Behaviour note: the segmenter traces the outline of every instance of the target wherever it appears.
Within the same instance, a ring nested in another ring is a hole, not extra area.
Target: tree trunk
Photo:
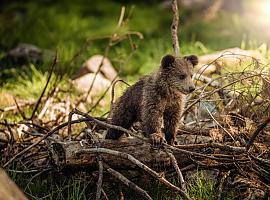
[[[5,200],[27,200],[27,199],[17,186],[7,175],[4,170],[0,169],[0,199]]]

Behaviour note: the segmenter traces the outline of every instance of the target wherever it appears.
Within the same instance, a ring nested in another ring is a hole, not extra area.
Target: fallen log
[[[97,142],[99,143],[90,142],[85,140],[79,141],[69,141],[53,143],[51,144],[50,153],[51,160],[54,166],[59,170],[60,170],[66,167],[97,167],[97,153],[82,153],[78,154],[78,152],[94,148],[104,148],[125,153],[131,155],[146,165],[155,169],[160,166],[166,167],[171,166],[171,162],[170,158],[166,152],[159,149],[155,148],[149,143],[147,143],[137,138],[133,138],[129,137],[121,140],[107,140],[102,139]],[[109,165],[115,169],[124,168],[128,169],[136,167],[135,165],[123,158],[112,155],[105,153],[99,153],[104,161],[111,164]],[[182,134],[177,136],[178,141],[180,145],[189,144],[210,142],[213,140],[207,136],[199,136]],[[182,166],[190,164],[190,159],[184,154],[180,152],[174,152],[174,155],[177,160],[179,165]]]

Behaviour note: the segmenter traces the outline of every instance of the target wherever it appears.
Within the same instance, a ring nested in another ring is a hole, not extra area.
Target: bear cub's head
[[[167,55],[162,58],[161,65],[161,73],[165,76],[162,76],[166,78],[166,82],[170,88],[182,93],[187,94],[191,93],[195,90],[195,86],[192,80],[193,71],[193,67],[198,64],[198,57],[194,55],[187,56],[181,57],[175,57],[171,55]]]

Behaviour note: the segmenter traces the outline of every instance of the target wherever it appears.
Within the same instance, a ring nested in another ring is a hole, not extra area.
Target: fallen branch
[[[99,176],[97,184],[96,200],[99,200],[101,196],[102,185],[103,177],[103,163],[101,159],[99,161],[98,159],[99,172]]]
[[[245,147],[237,147],[228,145],[224,145],[219,143],[206,143],[202,144],[194,144],[178,145],[174,146],[180,149],[196,149],[198,150],[202,148],[218,148],[224,151],[227,151],[237,153],[244,153],[246,151]]]
[[[255,140],[256,138],[259,134],[268,124],[269,122],[270,124],[270,117],[269,117],[260,125],[259,125],[257,129],[253,132],[251,137],[247,144],[246,149],[248,151]]]
[[[137,166],[145,171],[155,178],[161,182],[169,188],[176,191],[177,192],[184,198],[188,200],[191,200],[183,190],[182,190],[178,187],[174,185],[165,179],[165,177],[161,176],[156,172],[148,167],[138,160],[132,156],[128,154],[121,152],[103,148],[96,148],[94,149],[89,149],[79,150],[75,153],[78,155],[82,153],[103,153],[112,155],[123,158],[123,159],[127,159]]]
[[[52,74],[56,65],[57,61],[57,52],[56,52],[53,62],[51,66],[51,67],[47,81],[44,88],[43,89],[43,90],[37,102],[36,103],[36,104],[32,113],[30,119],[33,119],[34,116],[36,111],[37,111],[38,108],[42,98],[47,88],[49,83],[52,76]]]
[[[70,123],[68,122],[64,122],[66,123],[63,123],[56,127],[50,131],[45,135],[38,140],[34,143],[29,146],[21,151],[15,155],[7,162],[3,165],[3,168],[5,168],[17,158],[18,158],[34,147],[36,146],[44,140],[61,129],[65,127]],[[91,119],[78,119],[80,120],[76,120],[69,122],[72,124],[84,122],[89,121],[91,121]]]
[[[180,169],[178,165],[177,161],[175,157],[172,153],[169,152],[165,149],[167,153],[171,160],[172,164],[173,165],[175,169],[179,179],[181,187],[185,193],[186,191],[187,193],[187,190],[184,178]]]
[[[120,181],[125,185],[129,187],[140,194],[142,196],[146,199],[151,200],[152,200],[152,199],[148,193],[144,190],[129,180],[123,175],[115,170],[111,168],[106,164],[104,164],[104,165],[106,169],[109,173]]]

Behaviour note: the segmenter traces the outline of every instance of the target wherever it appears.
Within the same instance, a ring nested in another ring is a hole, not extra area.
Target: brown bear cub
[[[146,76],[145,76],[132,86],[127,89],[126,91],[115,104],[110,114],[110,118],[109,122],[114,125],[118,125],[127,129],[131,127],[134,122],[141,122],[142,130],[147,136],[151,138],[154,143],[160,143],[164,141],[164,135],[165,133],[165,138],[168,144],[174,144],[176,140],[177,129],[178,129],[185,104],[185,95],[194,91],[195,87],[192,78],[193,67],[198,63],[198,58],[194,55],[182,57],[175,57],[171,55],[167,55],[162,58],[161,65],[158,71]],[[106,138],[109,139],[119,139],[123,134],[123,132],[109,128]],[[162,126],[164,126],[164,133],[162,133]]]

